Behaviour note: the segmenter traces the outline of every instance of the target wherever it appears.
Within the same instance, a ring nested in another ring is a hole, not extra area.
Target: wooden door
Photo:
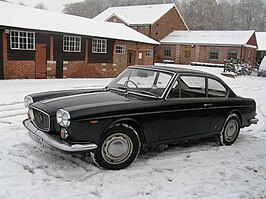
[[[35,60],[36,64],[36,70],[35,75],[36,79],[43,79],[47,78],[47,70],[46,53],[46,44],[36,44],[36,56]]]
[[[136,53],[135,51],[128,51],[127,58],[127,64],[128,66],[135,65],[135,61]]]
[[[63,78],[63,60],[60,59],[56,61],[56,78]]]
[[[139,51],[138,54],[138,65],[144,65],[145,63],[145,51]]]
[[[191,62],[191,48],[186,48],[184,51],[184,64],[190,64]]]
[[[3,58],[3,34],[0,30],[0,79],[4,79],[4,73]]]

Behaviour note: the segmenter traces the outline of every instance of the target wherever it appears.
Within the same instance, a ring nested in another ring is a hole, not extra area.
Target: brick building
[[[149,5],[129,6],[115,7],[111,7],[107,9],[98,15],[93,19],[101,21],[106,21],[118,23],[123,23],[128,26],[135,30],[136,30],[153,39],[159,41],[162,39],[174,30],[189,30],[184,20],[181,15],[174,3],[170,4],[159,4]]]
[[[255,31],[174,31],[160,41],[161,45],[156,48],[155,57],[155,62],[162,62],[165,60],[180,64],[189,64],[192,62],[199,62],[208,63],[223,64],[225,59],[235,59],[239,58],[253,66],[255,65],[257,44],[255,35]]]
[[[257,57],[256,55],[257,59],[256,60],[258,64],[260,64],[264,56],[266,56],[266,32],[256,32],[255,35],[256,33],[256,38],[258,47],[257,52]]]
[[[155,45],[160,43],[122,24],[117,24],[106,22],[96,22],[90,19],[30,8],[0,1],[0,79],[31,78],[93,77],[111,77],[116,75],[129,65],[139,64],[142,65],[148,65],[153,64],[154,60],[153,55]]]

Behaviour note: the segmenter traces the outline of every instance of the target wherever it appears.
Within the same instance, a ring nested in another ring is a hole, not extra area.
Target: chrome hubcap
[[[133,144],[131,140],[128,136],[123,133],[117,133],[110,135],[103,143],[101,152],[103,158],[107,163],[112,164],[120,164],[124,162],[131,156],[133,149]]]
[[[236,137],[238,130],[238,122],[234,120],[231,120],[227,125],[225,131],[225,139],[227,142],[231,142]]]

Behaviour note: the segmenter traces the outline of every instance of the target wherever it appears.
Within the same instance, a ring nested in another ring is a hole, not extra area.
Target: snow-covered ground
[[[171,147],[160,152],[149,152],[140,154],[138,158],[131,166],[124,170],[116,171],[101,170],[94,166],[90,158],[78,154],[72,155],[48,148],[42,148],[28,137],[26,129],[22,125],[22,121],[26,116],[26,110],[23,104],[23,97],[27,94],[42,91],[62,89],[94,87],[103,87],[112,79],[76,79],[44,80],[0,80],[0,198],[17,198],[21,199],[36,198],[46,199],[55,198],[73,199],[102,198],[176,198],[187,198],[191,199],[202,198],[232,199],[243,198],[261,199],[266,198],[266,78],[254,76],[244,76],[233,78],[224,77],[220,75],[221,68],[191,67],[217,74],[225,80],[237,94],[247,97],[251,97],[256,100],[259,123],[248,128],[242,129],[239,138],[234,145],[227,147],[222,147],[211,141]]]

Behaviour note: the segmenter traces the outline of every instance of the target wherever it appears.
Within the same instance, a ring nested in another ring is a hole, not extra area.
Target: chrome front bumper
[[[27,119],[23,121],[23,125],[27,128],[29,132],[29,136],[35,141],[42,145],[44,145],[46,144],[53,147],[63,151],[72,152],[76,152],[89,151],[93,150],[97,148],[97,145],[92,143],[88,143],[84,144],[83,143],[79,144],[71,144],[67,142],[66,142],[60,138],[53,135],[48,134],[43,132],[39,130],[34,126],[30,120],[31,119]]]
[[[249,120],[249,123],[252,124],[257,124],[259,120],[257,118],[253,118]]]

